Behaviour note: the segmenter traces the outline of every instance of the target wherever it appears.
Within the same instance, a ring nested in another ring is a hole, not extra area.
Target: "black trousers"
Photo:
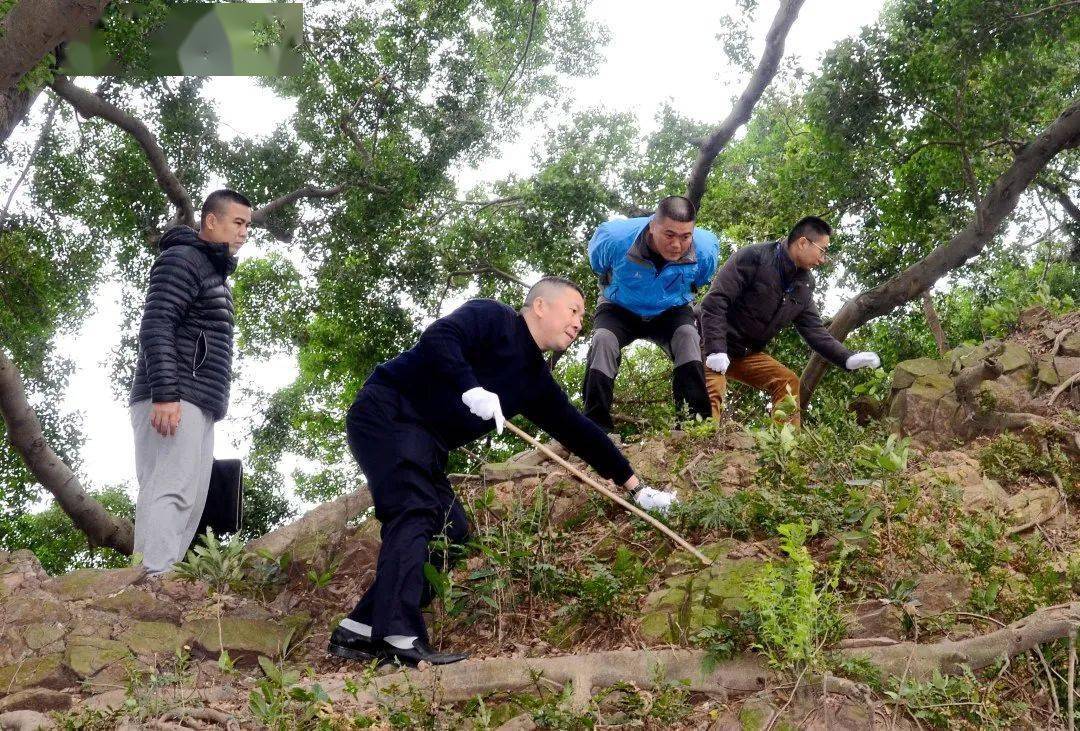
[[[608,432],[615,431],[610,412],[613,399],[614,383],[621,360],[621,350],[637,339],[646,339],[662,347],[675,363],[672,375],[672,388],[677,415],[698,415],[708,419],[711,413],[701,358],[700,336],[691,304],[671,308],[654,317],[647,319],[613,303],[605,302],[598,307],[594,318],[592,342],[589,350],[583,388],[584,414]]]
[[[421,422],[419,415],[403,395],[391,387],[375,384],[366,384],[348,411],[346,419],[347,442],[368,481],[374,504],[375,516],[381,523],[381,544],[374,581],[349,615],[350,619],[371,625],[374,638],[390,635],[418,636],[427,642],[427,632],[421,611],[434,597],[434,591],[422,572],[425,562],[430,562],[441,571],[445,571],[447,552],[429,549],[433,536],[443,534],[457,549],[450,558],[460,555],[460,546],[469,538],[465,512],[445,476],[447,451]]]

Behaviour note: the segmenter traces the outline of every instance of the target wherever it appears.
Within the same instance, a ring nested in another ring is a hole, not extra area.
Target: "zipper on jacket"
[[[192,362],[193,362],[192,373],[193,378],[197,377],[196,372],[198,369],[205,361],[208,354],[208,346],[205,335],[205,331],[201,330],[198,337],[196,339]],[[204,355],[202,361],[196,363],[196,359],[198,354],[198,347],[200,340],[204,345]]]

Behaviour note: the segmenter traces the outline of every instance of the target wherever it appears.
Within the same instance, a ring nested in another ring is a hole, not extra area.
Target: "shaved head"
[[[584,298],[584,293],[576,283],[566,278],[554,276],[545,276],[531,287],[527,295],[522,308],[522,313],[530,309],[534,301],[538,299],[551,300],[564,289],[572,289]]]
[[[584,310],[584,296],[580,288],[572,281],[559,277],[548,276],[543,278],[530,289],[521,312],[534,340],[541,351],[565,351],[576,338],[581,329]]]

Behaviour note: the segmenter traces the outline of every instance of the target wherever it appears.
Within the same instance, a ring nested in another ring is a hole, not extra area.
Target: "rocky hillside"
[[[573,480],[562,468],[531,451],[472,475],[452,476],[469,509],[475,533],[468,560],[449,574],[431,576],[442,598],[429,619],[435,642],[472,653],[472,660],[435,672],[347,665],[323,653],[330,629],[371,581],[379,534],[365,492],[348,495],[247,546],[205,545],[180,575],[148,579],[140,569],[85,570],[50,578],[27,551],[0,555],[0,728],[559,728],[620,727],[749,729],[779,728],[1068,727],[1074,649],[1068,638],[1080,622],[1077,495],[1080,457],[1077,374],[1080,370],[1080,313],[1057,319],[1028,312],[1024,329],[1013,338],[897,365],[888,399],[863,410],[886,416],[861,427],[852,413],[800,431],[768,424],[753,429],[709,423],[624,446],[634,466],[649,480],[678,489],[683,502],[667,521],[713,561],[707,566]]]

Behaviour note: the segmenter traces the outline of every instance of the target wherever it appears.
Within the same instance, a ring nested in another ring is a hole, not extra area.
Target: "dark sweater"
[[[424,424],[450,451],[492,431],[494,420],[482,420],[471,413],[460,395],[478,385],[498,395],[506,419],[521,413],[590,465],[599,474],[621,485],[634,473],[627,460],[601,429],[577,410],[553,378],[542,354],[532,337],[523,316],[507,306],[492,300],[474,299],[427,327],[414,347],[375,369],[368,382],[391,386],[406,396],[424,420]]]

